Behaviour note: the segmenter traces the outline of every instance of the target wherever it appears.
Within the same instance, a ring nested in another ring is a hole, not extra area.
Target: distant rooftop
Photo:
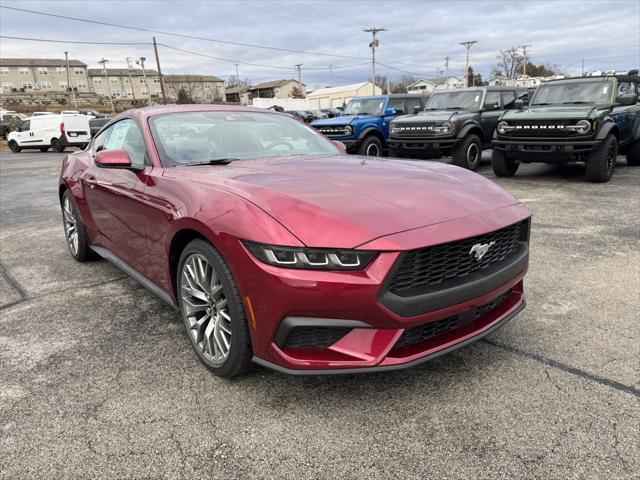
[[[23,66],[30,67],[57,67],[66,66],[66,59],[49,59],[15,58],[0,58],[0,66],[7,67],[19,67]],[[86,67],[87,65],[81,61],[69,59],[68,63],[70,67]]]

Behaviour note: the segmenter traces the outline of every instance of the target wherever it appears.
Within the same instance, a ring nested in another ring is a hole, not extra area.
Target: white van
[[[80,115],[53,114],[49,115],[34,116],[24,119],[17,130],[9,133],[7,137],[8,145],[13,152],[18,152],[26,148],[39,149],[44,152],[50,148],[57,152],[62,152],[67,146],[75,146],[84,149],[90,141],[90,128],[88,116]]]

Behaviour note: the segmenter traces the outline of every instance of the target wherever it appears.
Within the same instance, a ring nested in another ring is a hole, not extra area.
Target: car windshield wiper
[[[531,104],[531,106],[547,106],[551,105],[550,103],[542,102],[538,103]]]
[[[187,166],[211,165],[221,164],[225,165],[237,160],[242,160],[238,158],[226,157],[220,158],[215,158],[207,160],[208,161],[189,163],[178,166]]]
[[[590,102],[582,101],[568,101],[566,102],[562,102],[563,105],[570,104],[591,104]]]

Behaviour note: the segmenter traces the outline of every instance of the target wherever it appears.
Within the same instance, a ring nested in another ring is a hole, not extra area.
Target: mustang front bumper
[[[524,207],[518,205],[469,217],[389,236],[363,246],[362,250],[375,249],[376,242],[399,245],[398,251],[384,251],[363,271],[318,271],[286,269],[267,265],[258,260],[237,241],[232,257],[238,259],[231,268],[243,298],[250,328],[255,363],[291,374],[329,374],[387,370],[410,367],[466,345],[481,338],[510,320],[524,307],[523,280],[527,267],[527,255],[514,258],[513,267],[495,270],[484,282],[470,282],[469,288],[421,307],[418,314],[408,302],[408,312],[387,303],[387,281],[403,251],[480,235],[520,222],[530,215]]]

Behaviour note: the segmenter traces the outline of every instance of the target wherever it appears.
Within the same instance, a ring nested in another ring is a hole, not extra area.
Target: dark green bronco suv
[[[613,173],[618,153],[625,153],[628,165],[640,166],[640,104],[638,100],[640,78],[635,70],[626,75],[573,78],[546,82],[538,88],[526,110],[507,110],[499,122],[494,135],[492,165],[497,176],[514,176],[520,163],[540,162],[558,164],[573,162],[585,162],[587,179],[596,182],[607,182]]]

